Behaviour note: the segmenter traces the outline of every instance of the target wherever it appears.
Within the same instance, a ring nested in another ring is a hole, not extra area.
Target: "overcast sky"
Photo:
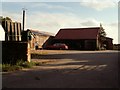
[[[54,33],[56,34],[59,30],[61,28],[72,28],[91,27],[99,27],[100,25],[101,22],[104,28],[106,32],[108,37],[110,37],[114,39],[113,41],[114,43],[118,43],[118,0],[77,0],[70,0],[69,2],[66,0],[64,0],[60,2],[56,2],[53,0],[48,2],[48,0],[45,2],[40,1],[36,0],[27,1],[21,2],[23,1],[18,2],[17,0],[3,0],[1,4],[0,5],[2,5],[1,9],[2,13],[0,13],[0,17],[1,16],[7,17],[6,16],[10,17],[13,21],[17,21],[22,23],[22,8],[26,8],[26,23],[25,28],[27,29],[31,29],[49,32]]]

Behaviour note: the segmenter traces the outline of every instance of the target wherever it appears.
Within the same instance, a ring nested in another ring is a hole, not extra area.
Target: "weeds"
[[[37,66],[39,64],[34,62],[30,62],[19,60],[15,63],[17,64],[2,64],[2,71],[4,72],[8,72],[13,71],[20,70],[24,68],[30,68],[34,66]],[[39,65],[41,65],[40,63]]]
[[[4,64],[2,66],[2,71],[5,72],[13,71],[20,70],[23,68],[21,67],[16,65]]]
[[[43,61],[45,62],[34,62],[35,66],[40,66],[44,64],[47,64],[47,62]]]
[[[32,68],[34,66],[40,66],[44,64],[47,64],[48,62],[49,61],[45,62],[46,61],[40,62],[29,62],[21,60],[19,60],[15,63],[5,64],[0,64],[0,68],[2,68],[2,70],[0,71],[7,72],[19,70],[22,70],[24,68]]]
[[[15,64],[18,66],[25,68],[30,68],[36,64],[33,62],[29,62],[25,61],[25,62],[21,60],[22,61],[19,61]]]

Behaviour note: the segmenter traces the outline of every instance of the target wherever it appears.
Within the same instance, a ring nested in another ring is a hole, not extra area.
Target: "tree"
[[[105,46],[104,45],[106,40],[106,35],[105,28],[104,30],[101,23],[100,25],[100,33],[99,31],[100,38],[99,39],[101,43],[101,48]]]
[[[100,24],[100,33],[99,33],[101,37],[106,37],[106,33],[104,28],[103,30],[102,24]]]

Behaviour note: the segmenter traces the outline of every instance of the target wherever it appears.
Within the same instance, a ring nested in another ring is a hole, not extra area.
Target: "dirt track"
[[[8,88],[114,88],[118,87],[118,52],[114,51],[37,51],[36,54],[32,55],[32,60],[35,61],[53,61],[46,64],[41,65],[43,66],[37,66],[31,69],[27,70],[20,71],[8,74],[3,74],[3,87]],[[34,56],[38,55],[37,56],[37,57]],[[43,54],[41,55],[38,54]]]

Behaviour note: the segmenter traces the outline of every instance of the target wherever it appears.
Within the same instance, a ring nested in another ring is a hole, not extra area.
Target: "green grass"
[[[20,62],[19,60],[16,64],[16,65],[21,67],[24,68],[30,68],[36,64],[33,62],[29,62],[25,61],[25,62],[21,60]]]
[[[19,60],[19,62],[18,60],[16,64],[4,64],[0,65],[1,68],[2,66],[2,71],[5,72],[15,71],[22,70],[24,68],[32,68],[34,66],[39,66],[43,64],[39,62],[30,62]]]
[[[21,70],[23,68],[20,66],[7,64],[3,64],[2,67],[2,71],[4,72],[8,72],[12,71]]]

